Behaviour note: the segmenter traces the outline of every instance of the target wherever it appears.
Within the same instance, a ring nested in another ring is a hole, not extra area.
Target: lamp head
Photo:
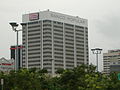
[[[95,51],[95,49],[91,49],[91,51]]]
[[[8,23],[13,27],[17,27],[19,25],[15,22],[10,22],[12,23]]]
[[[97,50],[102,51],[102,49],[98,48],[94,48]]]
[[[100,54],[102,50],[103,49],[97,48],[93,49],[90,50],[94,53],[93,54],[97,53],[95,54]]]
[[[19,25],[15,22],[10,22],[12,23],[9,23],[12,27],[15,32],[16,30],[16,29],[18,26]]]
[[[25,23],[19,23],[23,26],[25,26],[27,24]]]

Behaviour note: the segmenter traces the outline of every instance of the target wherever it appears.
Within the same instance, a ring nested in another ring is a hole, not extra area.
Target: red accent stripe
[[[9,66],[14,64],[5,63],[4,63],[0,64],[1,65],[8,65]]]
[[[10,48],[10,49],[14,50],[18,48]],[[19,48],[23,48],[23,46],[19,46],[21,47],[17,47]]]
[[[15,50],[17,48],[11,48],[9,49]]]

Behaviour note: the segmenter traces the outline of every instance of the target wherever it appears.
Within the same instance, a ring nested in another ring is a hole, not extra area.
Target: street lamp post
[[[1,90],[3,90],[4,79],[2,77],[1,82]]]
[[[90,50],[94,53],[92,54],[96,54],[96,59],[97,69],[96,67],[98,73],[98,54],[101,54],[102,49],[98,48],[94,48],[96,49],[92,49]]]
[[[18,24],[15,22],[10,22],[12,23],[8,23],[12,26],[13,32],[14,30],[17,34],[16,38],[17,36],[16,41],[16,55],[15,66],[15,70],[18,70],[19,68],[19,59],[18,52],[19,54],[18,47],[18,32],[23,30],[21,29],[17,30]],[[21,23],[22,26],[27,24],[25,24],[25,23]]]

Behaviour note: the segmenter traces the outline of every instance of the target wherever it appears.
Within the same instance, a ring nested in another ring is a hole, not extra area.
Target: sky
[[[91,48],[95,48],[98,47],[104,50],[102,52],[99,56],[99,71],[102,71],[103,68],[102,67],[103,58],[102,54],[106,52],[108,51],[106,50],[119,49],[120,49],[120,5],[120,0],[2,0],[0,4],[0,42],[1,40],[0,49],[0,58],[3,57],[10,59],[10,49],[9,49],[11,45],[15,45],[16,43],[16,33],[13,31],[12,30],[10,24],[9,26],[9,22],[11,22],[15,21],[19,23],[23,22],[22,21],[22,14],[24,14],[39,11],[43,11],[48,9],[51,11],[62,13],[74,16],[78,16],[82,18],[88,19],[88,23],[89,41],[89,53],[90,63],[94,64],[95,65],[96,64],[96,60],[95,55],[92,54],[91,49]],[[19,43],[20,45],[22,41],[21,38],[21,33],[19,33]],[[22,28],[19,25],[18,29]]]

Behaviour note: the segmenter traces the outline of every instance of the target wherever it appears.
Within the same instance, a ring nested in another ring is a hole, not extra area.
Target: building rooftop
[[[88,26],[88,22],[87,19],[80,18],[79,16],[74,16],[60,13],[47,10],[47,11],[33,12],[34,13],[23,14],[22,22],[23,20],[24,23],[40,20],[49,20],[58,21],[62,22],[67,23],[78,25],[85,26],[87,27]]]

